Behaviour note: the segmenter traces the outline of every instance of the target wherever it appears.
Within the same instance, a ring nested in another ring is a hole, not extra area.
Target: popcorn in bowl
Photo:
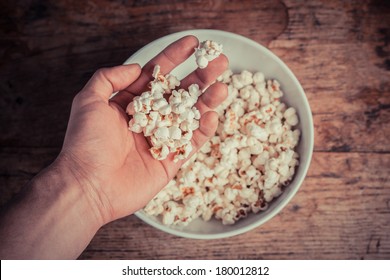
[[[266,210],[270,202],[281,194],[284,188],[292,179],[299,162],[299,155],[294,150],[298,144],[301,130],[294,128],[298,123],[298,119],[295,109],[282,103],[280,98],[284,95],[277,80],[266,80],[261,72],[252,73],[247,70],[235,75],[230,69],[220,76],[218,80],[228,85],[229,94],[227,98],[217,109],[219,116],[219,123],[216,135],[209,140],[190,160],[183,165],[174,179],[169,182],[165,188],[152,199],[144,209],[145,214],[161,217],[162,224],[184,226],[200,216],[205,222],[214,217],[226,225],[232,224],[245,217],[251,212],[256,213]]]
[[[167,46],[178,39],[188,35],[196,36],[203,41],[211,38],[219,43],[223,43],[224,53],[228,58],[231,69],[237,74],[246,69],[253,73],[262,72],[265,79],[274,79],[280,82],[284,93],[280,101],[290,107],[294,107],[299,117],[299,123],[291,128],[292,132],[298,128],[301,132],[298,145],[294,147],[294,152],[299,152],[299,167],[295,167],[293,178],[286,187],[281,186],[282,194],[268,203],[268,208],[264,211],[260,210],[257,214],[249,213],[247,217],[229,226],[224,226],[221,221],[215,218],[212,211],[210,220],[206,221],[200,216],[185,226],[177,226],[182,223],[172,224],[168,222],[163,223],[161,214],[150,215],[143,209],[135,213],[136,216],[149,225],[159,230],[181,237],[200,239],[213,239],[230,237],[250,231],[264,224],[281,211],[297,193],[304,180],[310,165],[314,144],[314,129],[311,111],[305,92],[294,73],[284,62],[267,48],[252,40],[243,36],[229,32],[218,30],[188,30],[165,36],[149,44],[126,60],[125,64],[134,63],[145,64],[152,58],[152,54],[160,51],[163,44]],[[174,73],[181,77],[185,77],[194,67],[194,60],[188,58]],[[178,197],[181,193],[179,188],[174,188],[180,191],[174,192],[175,201],[179,207],[184,205]],[[225,171],[220,173],[219,178],[214,179],[217,183],[222,182]],[[156,213],[166,206],[163,202],[156,208]],[[260,97],[260,103],[267,104],[267,97]],[[161,192],[161,201],[168,201],[164,196],[168,192]],[[226,79],[232,79],[232,73],[225,72]],[[245,101],[234,98],[237,102],[238,107]],[[255,82],[262,75],[252,75]],[[221,153],[216,149],[212,149],[213,154]],[[189,194],[193,191],[187,188],[185,194]],[[209,164],[214,159],[206,160]],[[260,104],[257,111],[264,105]],[[173,216],[177,221],[179,217]],[[184,176],[179,175],[176,179]],[[271,135],[271,140],[275,137]],[[178,215],[184,217],[186,215]]]

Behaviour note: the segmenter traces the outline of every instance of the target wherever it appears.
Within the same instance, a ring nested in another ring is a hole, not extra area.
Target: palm
[[[140,134],[135,134],[128,130],[127,123],[127,116],[121,108],[112,103],[98,102],[87,107],[76,108],[77,113],[73,114],[71,120],[77,119],[77,124],[69,128],[64,147],[83,167],[84,173],[89,175],[88,182],[100,182],[100,187],[104,197],[112,197],[121,198],[115,204],[111,210],[116,215],[126,215],[119,209],[127,209],[123,212],[134,211],[138,208],[129,204],[132,196],[136,196],[144,203],[151,199],[157,190],[169,180],[166,170],[170,170],[176,166],[154,160],[149,153],[147,140]],[[78,143],[71,146],[67,143]],[[150,188],[141,188],[146,185]],[[105,188],[108,184],[111,188]]]
[[[131,212],[135,211],[140,206],[130,205],[131,197],[137,197],[139,202],[143,205],[147,203],[173,176],[173,172],[176,167],[171,161],[158,161],[153,158],[149,151],[149,144],[143,135],[134,133],[128,130],[127,117],[123,110],[111,104],[112,121],[116,120],[116,124],[111,127],[112,142],[100,148],[109,147],[114,151],[108,154],[107,162],[111,165],[106,171],[106,179],[111,174],[115,174],[116,170],[118,175],[113,177],[111,184],[116,188],[111,188],[115,193],[111,195],[122,199],[118,202],[118,209],[125,209],[126,213],[131,207]],[[121,121],[118,121],[118,113]],[[106,122],[110,121],[107,117]]]

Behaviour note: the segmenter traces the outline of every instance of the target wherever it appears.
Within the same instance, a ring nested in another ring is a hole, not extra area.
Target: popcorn
[[[150,147],[150,151],[152,155],[155,159],[161,160],[165,159],[168,155],[169,154],[169,150],[167,146],[165,145],[160,146],[162,147],[157,147],[155,146],[151,148]]]
[[[258,200],[258,201],[252,203],[251,205],[251,209],[253,213],[258,213],[258,212],[266,210],[268,207],[268,203],[262,200]]]
[[[170,105],[165,105],[158,109],[158,111],[160,114],[166,116],[164,115],[169,115],[172,111],[172,109]]]
[[[282,92],[277,80],[266,80],[262,72],[253,73],[246,71],[236,74],[228,70],[217,79],[228,84],[228,97],[216,110],[219,115],[219,123],[216,134],[180,169],[176,176],[144,209],[148,215],[161,216],[162,224],[185,226],[198,217],[208,221],[213,218],[220,220],[225,225],[231,225],[253,213],[257,213],[267,210],[271,202],[282,193],[282,187],[287,186],[292,179],[299,162],[299,155],[293,150],[298,144],[301,131],[295,127],[299,121],[296,110],[281,102]],[[167,140],[162,141],[164,145],[175,152],[176,158],[181,159],[191,152],[193,146],[189,145],[194,130],[199,124],[200,115],[196,108],[182,110],[194,104],[201,93],[197,84],[189,87],[188,91],[172,89],[168,102],[172,111],[165,116],[155,115],[153,109],[157,100],[148,104],[144,97],[128,106],[128,112],[139,111],[147,115],[150,109],[149,118],[153,120],[148,123],[153,131],[151,142],[157,145],[156,152],[158,158],[168,150],[163,146],[158,146],[162,138],[183,143],[172,149]],[[133,123],[132,129],[139,130],[138,123]],[[160,123],[164,123],[164,129],[159,129]],[[136,117],[143,121],[143,114]]]
[[[177,77],[171,74],[167,74],[169,75],[166,75],[166,79],[168,84],[168,88],[172,90],[173,89],[174,89],[180,85],[180,81],[177,78]]]
[[[236,74],[232,76],[232,80],[233,86],[239,90],[244,87],[249,85],[253,83],[253,74],[250,72],[246,70],[245,70],[240,73],[241,74]]]
[[[231,109],[227,111],[226,110],[224,125],[224,129],[227,134],[232,134],[238,129],[240,125],[238,121],[238,114]]]
[[[136,111],[140,111],[140,109],[142,105],[140,101],[136,99],[129,103],[126,109],[126,113],[130,115],[133,115]]]
[[[139,126],[144,127],[148,124],[148,120],[146,116],[147,115],[141,112],[136,112],[133,116],[134,122],[138,124]]]
[[[162,140],[167,140],[169,136],[169,129],[166,127],[159,127],[159,129],[158,127],[154,133],[154,135],[157,139]]]
[[[254,155],[258,155],[262,153],[263,151],[263,145],[254,137],[249,137],[247,141],[247,144],[249,148],[251,154]]]
[[[126,111],[132,117],[129,123],[129,130],[138,133],[143,132],[145,137],[150,137],[151,146],[150,151],[153,157],[158,160],[164,160],[170,153],[174,153],[174,162],[187,158],[192,150],[191,140],[193,133],[191,133],[199,127],[200,112],[194,106],[202,92],[198,85],[194,84],[189,87],[189,91],[182,89],[176,89],[180,84],[177,78],[170,74],[163,76],[160,71],[160,66],[156,65],[153,70],[153,74],[154,80],[149,83],[150,91],[143,92],[140,96],[134,97],[133,101],[128,104]],[[172,222],[172,217],[168,215],[163,218],[166,223]],[[171,94],[167,100],[164,96],[164,94]]]
[[[278,168],[278,173],[283,177],[287,176],[289,173],[289,166],[287,164],[283,164],[282,166],[281,164]]]
[[[237,100],[233,102],[230,106],[230,109],[234,112],[237,117],[242,117],[245,113],[245,102],[241,99],[237,99]]]
[[[142,126],[141,126],[138,124],[134,123],[132,124],[130,121],[129,125],[133,124],[132,125],[131,130],[133,132],[137,133],[141,133],[142,131]]]
[[[152,107],[152,108],[154,111],[158,111],[161,108],[167,105],[168,105],[168,103],[166,99],[162,98],[155,100],[154,101]]]
[[[190,142],[189,142],[183,146],[179,147],[178,147],[174,150],[175,154],[176,154],[174,158],[174,162],[176,162],[180,160],[186,159],[188,157],[192,150],[192,146]]]
[[[259,126],[253,123],[249,123],[246,127],[247,132],[248,130],[248,135],[253,137],[263,142],[267,141],[269,135],[267,131]]]
[[[217,82],[218,81],[226,84],[231,82],[231,76],[233,75],[233,71],[232,73],[231,69],[227,69],[222,75],[217,78]]]
[[[297,125],[299,121],[298,122],[298,118],[296,114],[292,115],[287,118],[286,117],[286,121],[289,125],[293,126]]]
[[[200,89],[198,84],[194,84],[190,85],[188,89],[189,95],[191,98],[196,99],[202,94],[202,93]]]
[[[176,126],[171,126],[171,128],[170,126],[168,130],[169,132],[169,137],[174,140],[178,140],[182,137],[181,136],[182,131]]]
[[[175,217],[174,213],[171,212],[173,211],[165,211],[162,215],[162,223],[166,225],[169,225],[173,223],[174,221],[174,217]]]
[[[201,42],[198,48],[195,48],[195,52],[196,62],[199,68],[203,69],[207,67],[208,63],[216,58],[221,54],[223,50],[223,46],[222,45],[210,40],[206,40],[206,41]]]
[[[259,72],[256,72],[253,76],[253,82],[255,85],[264,83],[265,82],[265,78],[263,73]]]

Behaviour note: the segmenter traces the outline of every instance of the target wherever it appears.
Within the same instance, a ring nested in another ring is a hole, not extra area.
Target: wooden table
[[[390,259],[390,7],[388,1],[228,1],[112,1],[88,1],[66,0],[51,1],[25,0],[5,0],[0,2],[0,159],[0,203],[4,204],[29,180],[55,158],[62,144],[73,97],[97,68],[119,64],[141,47],[159,37],[178,31],[197,28],[221,29],[244,35],[266,46],[283,59],[302,83],[312,108],[315,126],[315,150],[309,173],[301,189],[284,210],[269,222],[251,232],[232,238],[208,241],[196,241],[175,237],[152,228],[132,216],[108,224],[100,230],[80,258],[85,259],[347,259]]]

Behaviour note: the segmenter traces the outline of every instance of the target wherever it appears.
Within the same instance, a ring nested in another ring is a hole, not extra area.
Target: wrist
[[[1,258],[18,259],[76,259],[86,247],[103,223],[100,215],[96,213],[95,206],[81,186],[82,182],[77,179],[68,167],[61,160],[57,160],[41,172],[28,184],[15,203],[9,206],[0,219],[0,238],[3,242],[0,247],[0,254]]]
[[[92,181],[92,180],[83,174],[83,169],[70,157],[61,153],[55,161],[44,171],[42,175],[48,183],[47,184],[49,188],[53,188],[53,195],[63,199],[69,203],[69,207],[74,208],[74,211],[79,213],[79,217],[83,219],[85,223],[88,223],[91,228],[98,229],[110,220],[102,210],[99,195],[96,187],[97,183]],[[46,192],[43,188],[41,191]]]

